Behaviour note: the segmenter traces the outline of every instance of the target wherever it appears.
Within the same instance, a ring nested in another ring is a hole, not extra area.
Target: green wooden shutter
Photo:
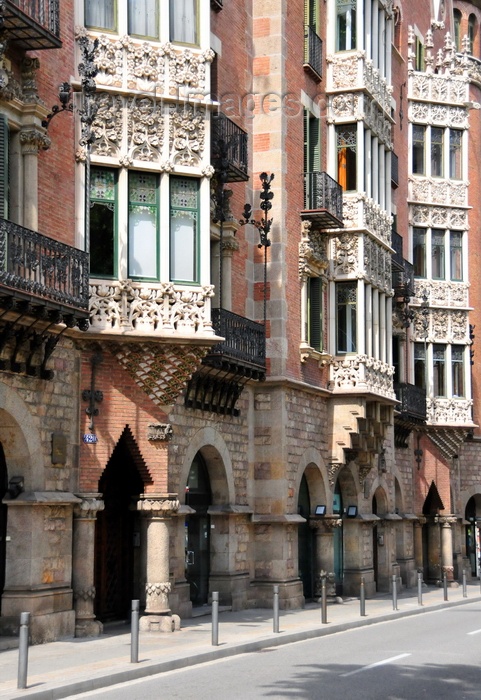
[[[0,218],[8,218],[9,181],[8,160],[8,150],[9,140],[8,123],[5,115],[0,113]]]
[[[317,351],[322,351],[322,282],[320,278],[311,276],[308,280],[308,341],[310,346]]]

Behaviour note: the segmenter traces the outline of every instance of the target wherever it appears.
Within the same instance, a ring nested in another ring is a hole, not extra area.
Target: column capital
[[[335,529],[341,527],[342,523],[342,519],[336,516],[323,516],[322,519],[318,518],[317,520],[313,518],[309,519],[309,524],[311,528],[320,532],[330,533]]]
[[[176,494],[167,494],[163,495],[157,494],[141,494],[137,504],[137,509],[143,514],[153,517],[161,517],[168,518],[177,512],[180,506],[180,502],[177,498]]]
[[[82,501],[74,506],[74,517],[78,519],[95,519],[98,512],[104,510],[105,505],[102,499],[102,494],[98,493],[86,493],[84,494],[76,494],[78,498],[82,498]]]
[[[44,133],[43,133],[38,129],[33,126],[20,130],[20,141],[22,148],[22,155],[38,155],[39,150],[47,150],[50,148],[51,142],[50,138]]]
[[[436,516],[435,518],[435,522],[439,523],[444,528],[451,528],[451,526],[457,522],[457,517],[453,515],[447,515],[445,516]]]

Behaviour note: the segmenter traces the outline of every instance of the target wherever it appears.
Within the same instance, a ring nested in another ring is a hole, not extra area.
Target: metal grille
[[[314,27],[306,24],[305,29],[305,46],[304,67],[310,70],[318,80],[322,80],[322,59],[323,49],[322,40],[316,32]]]
[[[212,321],[216,334],[225,338],[225,340],[212,348],[209,354],[221,354],[227,357],[265,367],[265,330],[264,325],[238,315],[224,309],[212,309]]]
[[[337,220],[342,221],[342,188],[338,183],[325,172],[313,172],[309,173],[304,173],[305,187],[305,205],[307,210],[325,209],[334,215]]]

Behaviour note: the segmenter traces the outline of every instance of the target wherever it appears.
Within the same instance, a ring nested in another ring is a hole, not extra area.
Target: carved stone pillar
[[[75,624],[75,637],[92,637],[100,635],[103,628],[102,623],[95,619],[94,608],[95,591],[94,578],[95,523],[98,512],[104,509],[104,503],[101,499],[101,494],[95,493],[91,494],[77,494],[83,500],[74,507],[73,536],[73,583],[74,603],[76,619]]]
[[[452,525],[456,523],[456,518],[453,516],[441,516],[437,519],[441,526],[441,565],[442,575],[446,574],[448,584],[452,585],[454,582],[453,546],[453,538]]]
[[[171,495],[142,494],[137,506],[142,515],[147,519],[146,534],[145,550],[146,572],[146,603],[145,614],[140,621],[140,629],[144,631],[154,631],[171,632],[180,627],[180,619],[176,616],[171,614],[169,603],[169,595],[171,588],[169,573],[169,521],[180,505],[175,496]]]
[[[425,522],[425,518],[421,518],[414,522],[414,551],[415,565],[418,572],[424,572],[423,551],[423,525]]]
[[[51,142],[47,136],[34,126],[21,129],[20,138],[23,160],[23,189],[24,193],[23,224],[25,227],[35,231],[38,229],[38,154],[39,150],[45,150],[49,148]]]
[[[343,520],[335,516],[326,516],[321,519],[315,520],[310,520],[310,527],[315,530],[316,537],[315,556],[315,588],[314,592],[317,597],[321,596],[322,575],[327,574],[327,595],[331,598],[335,598],[336,592],[334,570],[334,540],[333,533],[335,528],[341,527]]]

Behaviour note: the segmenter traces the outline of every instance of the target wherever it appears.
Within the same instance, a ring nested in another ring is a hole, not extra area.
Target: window
[[[304,110],[304,173],[314,173],[320,171],[320,120],[312,115],[308,110]],[[312,176],[306,175],[305,180],[305,207],[308,209],[315,209],[316,189]]]
[[[439,344],[433,344],[433,393],[435,397],[444,397],[447,395],[446,386],[446,346]]]
[[[413,231],[413,259],[414,273],[415,277],[426,278],[426,229],[414,228]]]
[[[463,267],[462,244],[462,233],[460,232],[450,231],[450,278],[454,281],[462,281],[463,277]]]
[[[469,48],[469,52],[472,56],[474,53],[474,41],[476,33],[476,18],[474,14],[470,14],[468,20],[468,30]]]
[[[356,8],[357,0],[336,0],[336,51],[352,50],[356,48]]]
[[[449,132],[449,178],[454,179],[462,179],[462,132],[459,130],[451,129]]]
[[[418,125],[413,125],[412,163],[412,172],[415,174],[425,174],[425,149],[426,127]]]
[[[432,229],[431,234],[431,247],[432,269],[432,279],[445,279],[445,231],[437,229]]]
[[[170,40],[174,42],[189,44],[198,44],[198,0],[170,0]]]
[[[199,210],[199,180],[191,178],[172,176],[170,180],[170,275],[171,281],[188,282],[198,282],[198,232]]]
[[[346,124],[348,125],[336,126],[336,133],[337,155],[337,181],[344,190],[355,190],[357,186],[357,124]]]
[[[116,264],[116,170],[93,167],[91,171],[90,188],[90,274],[95,277],[113,277],[117,275]]]
[[[462,15],[460,11],[456,9],[453,10],[454,26],[454,42],[456,51],[459,52],[461,51],[461,23]]]
[[[323,348],[322,337],[323,324],[322,323],[322,282],[320,278],[316,277],[309,277],[307,280],[307,334],[306,334],[308,345],[317,351],[321,352]]]
[[[424,343],[414,343],[414,382],[417,387],[426,390],[426,347]]]
[[[336,343],[336,352],[339,354],[343,353],[356,352],[357,347],[356,336],[357,308],[357,286],[356,282],[338,282],[336,285],[336,305],[337,315],[336,322],[337,326]]]
[[[128,0],[128,30],[129,34],[145,37],[158,38],[159,31],[158,30],[158,0]]]
[[[464,369],[464,364],[465,346],[453,345],[451,348],[452,383],[452,393],[453,397],[465,397]]]
[[[415,40],[415,71],[424,71],[424,45],[420,37],[416,35]]]
[[[157,279],[158,275],[159,256],[158,249],[158,178],[156,174],[131,171],[129,175],[128,208],[128,276],[132,278]]]
[[[431,127],[431,176],[436,177],[442,177],[444,172],[443,163],[443,139],[444,129],[440,128]]]
[[[114,13],[115,4],[114,0],[85,0],[85,26],[103,29],[112,30],[116,30],[116,25]]]
[[[5,115],[0,115],[0,218],[9,219],[9,134],[8,123]]]

